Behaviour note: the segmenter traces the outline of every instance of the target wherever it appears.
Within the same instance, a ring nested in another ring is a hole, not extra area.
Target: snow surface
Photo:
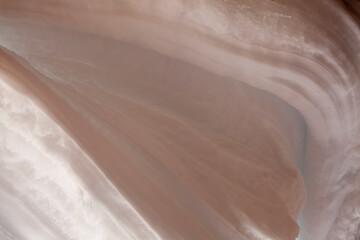
[[[178,0],[101,0],[74,1],[70,0],[0,0],[0,237],[7,239],[126,239],[163,240],[291,239],[308,240],[357,240],[360,223],[360,116],[360,32],[355,8],[351,12],[341,1],[199,0],[194,1]]]

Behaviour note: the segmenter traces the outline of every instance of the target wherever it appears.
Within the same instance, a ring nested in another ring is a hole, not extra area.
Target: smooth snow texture
[[[144,1],[0,0],[1,161],[0,234],[10,239],[195,239],[295,239],[300,231],[296,221],[302,216],[299,240],[356,239],[360,222],[359,214],[360,102],[359,66],[360,36],[358,21],[344,5],[337,1],[278,1],[162,0]]]
[[[23,96],[13,90],[2,81],[0,87],[1,97],[0,102],[2,111],[0,115],[1,123],[0,127],[2,132],[1,141],[1,223],[2,227],[0,231],[10,239],[130,239],[160,239],[131,206],[73,141],[39,108]],[[117,211],[110,209],[111,205],[116,206]],[[106,198],[106,202],[101,202],[102,198]]]

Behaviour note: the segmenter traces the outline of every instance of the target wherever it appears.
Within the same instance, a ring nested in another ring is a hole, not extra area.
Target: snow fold
[[[356,239],[359,225],[360,91],[360,35],[355,3],[348,1],[303,1],[223,0],[84,1],[0,0],[0,17],[1,143],[1,203],[0,234],[12,239],[120,239],[178,239],[296,239],[299,229],[296,223],[301,213],[300,240]],[[19,220],[8,209],[16,209],[16,215],[24,216]]]

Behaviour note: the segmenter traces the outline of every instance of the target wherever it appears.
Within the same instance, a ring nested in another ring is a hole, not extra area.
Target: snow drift
[[[360,121],[359,117],[360,89],[360,35],[356,3],[335,1],[276,1],[164,0],[142,1],[0,0],[0,179],[0,237],[7,239],[204,239],[296,239],[308,240],[339,239],[357,239],[360,222],[360,161]]]

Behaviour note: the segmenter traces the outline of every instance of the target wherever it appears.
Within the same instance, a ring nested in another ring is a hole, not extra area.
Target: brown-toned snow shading
[[[288,1],[221,1],[209,0],[187,1],[183,0],[161,1],[79,1],[1,0],[0,5],[0,130],[0,236],[6,239],[161,239],[165,240],[295,239],[299,232],[301,240],[355,239],[359,222],[359,117],[359,25],[343,4],[335,1]],[[296,223],[302,214],[300,228]]]

